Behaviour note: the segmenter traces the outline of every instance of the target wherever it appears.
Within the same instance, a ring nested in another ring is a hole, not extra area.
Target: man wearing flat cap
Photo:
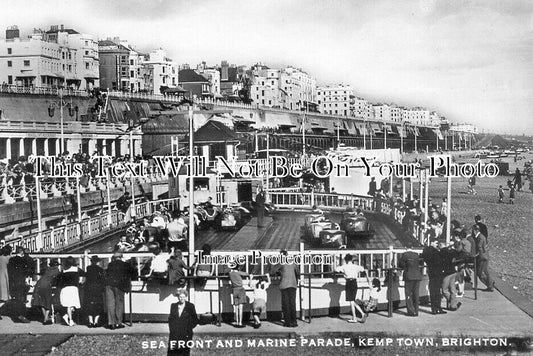
[[[134,276],[135,272],[134,268],[128,263],[122,261],[122,253],[118,252],[115,252],[110,263],[106,271],[106,300],[108,319],[108,328],[111,329],[123,328],[124,301],[125,293],[131,291],[131,280]]]

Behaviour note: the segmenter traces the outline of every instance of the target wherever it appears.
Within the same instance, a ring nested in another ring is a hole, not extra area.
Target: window
[[[134,78],[135,76],[135,71],[134,70],[130,70],[130,78]]]
[[[85,68],[88,70],[90,66],[89,63],[85,63]]]
[[[25,67],[30,66],[30,60],[24,60],[24,65]]]
[[[68,54],[68,59],[71,60],[72,58],[70,51]]]
[[[7,65],[8,67],[12,67],[12,61],[7,61]]]
[[[68,69],[71,73],[72,69],[72,65],[68,65]]]
[[[62,59],[65,59],[65,54],[66,53],[62,52]]]
[[[13,79],[11,75],[9,75],[8,78],[8,83],[9,85],[13,84]]]
[[[261,95],[264,96],[265,95],[265,91],[263,89]]]
[[[265,104],[265,100],[263,98],[262,102],[263,106]]]
[[[12,48],[7,48],[7,54],[12,54]]]
[[[132,59],[130,59],[130,65],[134,65],[134,60]]]
[[[270,105],[272,105],[272,103],[270,99],[268,103]]]
[[[87,56],[89,55],[89,51],[86,50],[85,53],[86,57]]]
[[[85,46],[88,46],[88,41],[85,41]]]

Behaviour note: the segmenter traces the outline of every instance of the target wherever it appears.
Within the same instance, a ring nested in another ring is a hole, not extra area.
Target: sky
[[[99,38],[118,37],[125,39],[142,52],[163,48],[177,64],[189,63],[193,67],[203,61],[212,66],[226,59],[231,64],[250,65],[260,62],[274,68],[289,65],[301,68],[316,77],[318,85],[350,84],[357,95],[375,103],[393,103],[403,106],[420,106],[436,112],[453,122],[475,124],[481,131],[533,135],[533,0],[289,0],[70,0],[22,0],[14,1],[0,0],[5,3],[0,14],[0,23],[5,26],[18,25],[22,34],[30,34],[33,28],[48,29],[51,24],[62,24],[79,32],[93,34]]]

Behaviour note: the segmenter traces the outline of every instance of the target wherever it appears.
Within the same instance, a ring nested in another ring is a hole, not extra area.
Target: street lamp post
[[[403,137],[405,133],[404,129],[405,125],[405,123],[403,120],[401,123],[401,129],[400,136],[401,144],[400,151],[402,155],[404,152],[404,150]]]
[[[136,214],[135,193],[135,186],[134,188],[135,179],[133,174],[131,174],[130,177],[131,192],[132,198],[132,202],[131,207],[130,214],[132,221],[135,221]],[[133,157],[134,153],[133,142],[133,131],[134,127],[132,127],[129,131],[130,154],[130,164],[131,162],[133,168]]]
[[[49,117],[53,117],[55,112],[55,108],[59,106],[60,112],[60,154],[64,154],[64,145],[65,141],[64,134],[64,117],[63,110],[65,107],[69,107],[69,115],[72,116],[75,114],[71,111],[72,109],[72,102],[65,103],[63,99],[63,89],[59,89],[60,98],[59,102],[50,102],[48,107],[48,111]],[[77,106],[76,109],[77,111]]]

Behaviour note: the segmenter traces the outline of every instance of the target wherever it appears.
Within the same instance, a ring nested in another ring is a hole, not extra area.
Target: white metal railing
[[[398,256],[407,250],[394,248],[379,250],[304,250],[302,243],[299,250],[288,251],[289,260],[300,266],[300,273],[312,273],[316,275],[325,277],[335,271],[336,267],[342,264],[343,258],[348,254],[353,255],[354,261],[369,271],[372,277],[384,278],[387,268],[398,268]],[[228,272],[227,262],[238,261],[243,271],[253,274],[264,274],[269,273],[272,267],[280,263],[280,251],[254,251],[214,251],[207,257],[212,259],[212,263],[204,263],[211,266],[214,275],[224,275]],[[37,274],[39,274],[42,266],[48,264],[50,259],[64,259],[71,256],[79,261],[79,267],[85,270],[90,264],[91,253],[39,253],[30,255],[37,260]],[[132,259],[137,267],[137,278],[143,277],[141,271],[144,264],[154,256],[151,252],[134,252],[132,253],[123,253],[124,259],[128,260]],[[184,262],[189,265],[198,262],[198,253],[190,259],[188,253],[184,250],[183,255]],[[97,254],[106,263],[112,260],[113,252]],[[299,260],[293,259],[298,256]]]
[[[0,177],[0,204],[11,204],[21,201],[28,201],[32,198],[35,199],[37,194],[35,183],[26,184],[23,176],[20,184],[13,184],[13,178],[4,177]],[[48,178],[44,181],[41,181],[41,187],[40,198],[45,199],[65,196],[69,194],[75,194],[77,188],[74,179],[65,180],[61,179]],[[80,185],[80,193],[84,193],[99,190],[105,190],[109,180],[104,177],[90,177],[87,181],[86,185]],[[168,179],[157,171],[154,171],[136,179],[140,183],[162,181]],[[109,179],[110,188],[122,188],[131,184],[129,179],[125,177],[112,177]]]
[[[51,228],[38,233],[25,236],[20,236],[6,242],[13,247],[20,246],[28,248],[32,251],[53,251],[70,246],[88,239],[106,230],[123,225],[131,220],[131,207],[126,214],[113,210],[110,216],[107,212],[93,218],[85,219],[80,222],[75,222],[60,226]],[[135,216],[138,219],[152,215],[162,203],[167,209],[171,210],[175,209],[176,205],[175,199],[164,199],[166,200],[153,201],[136,204],[135,209],[136,213]]]
[[[14,85],[2,84],[0,87],[0,93],[14,93],[19,94],[42,95],[50,95],[59,96],[61,91],[63,96],[74,96],[85,97],[89,96],[89,92],[82,90],[77,90],[69,88],[60,88],[44,87],[26,86]]]
[[[307,209],[316,206],[317,208],[334,209],[359,208],[365,210],[373,210],[372,207],[373,197],[348,194],[313,193],[315,192],[308,193],[289,191],[269,191],[269,199],[277,208],[298,209],[298,208]]]
[[[121,130],[123,131],[127,128],[128,124],[102,123],[92,122],[66,121],[64,125],[65,131],[70,132],[70,131],[75,132],[107,133],[112,133],[116,135],[116,132]],[[61,131],[61,124],[58,122],[44,122],[14,121],[2,121],[1,126],[3,131],[26,132],[31,131],[56,133]]]

